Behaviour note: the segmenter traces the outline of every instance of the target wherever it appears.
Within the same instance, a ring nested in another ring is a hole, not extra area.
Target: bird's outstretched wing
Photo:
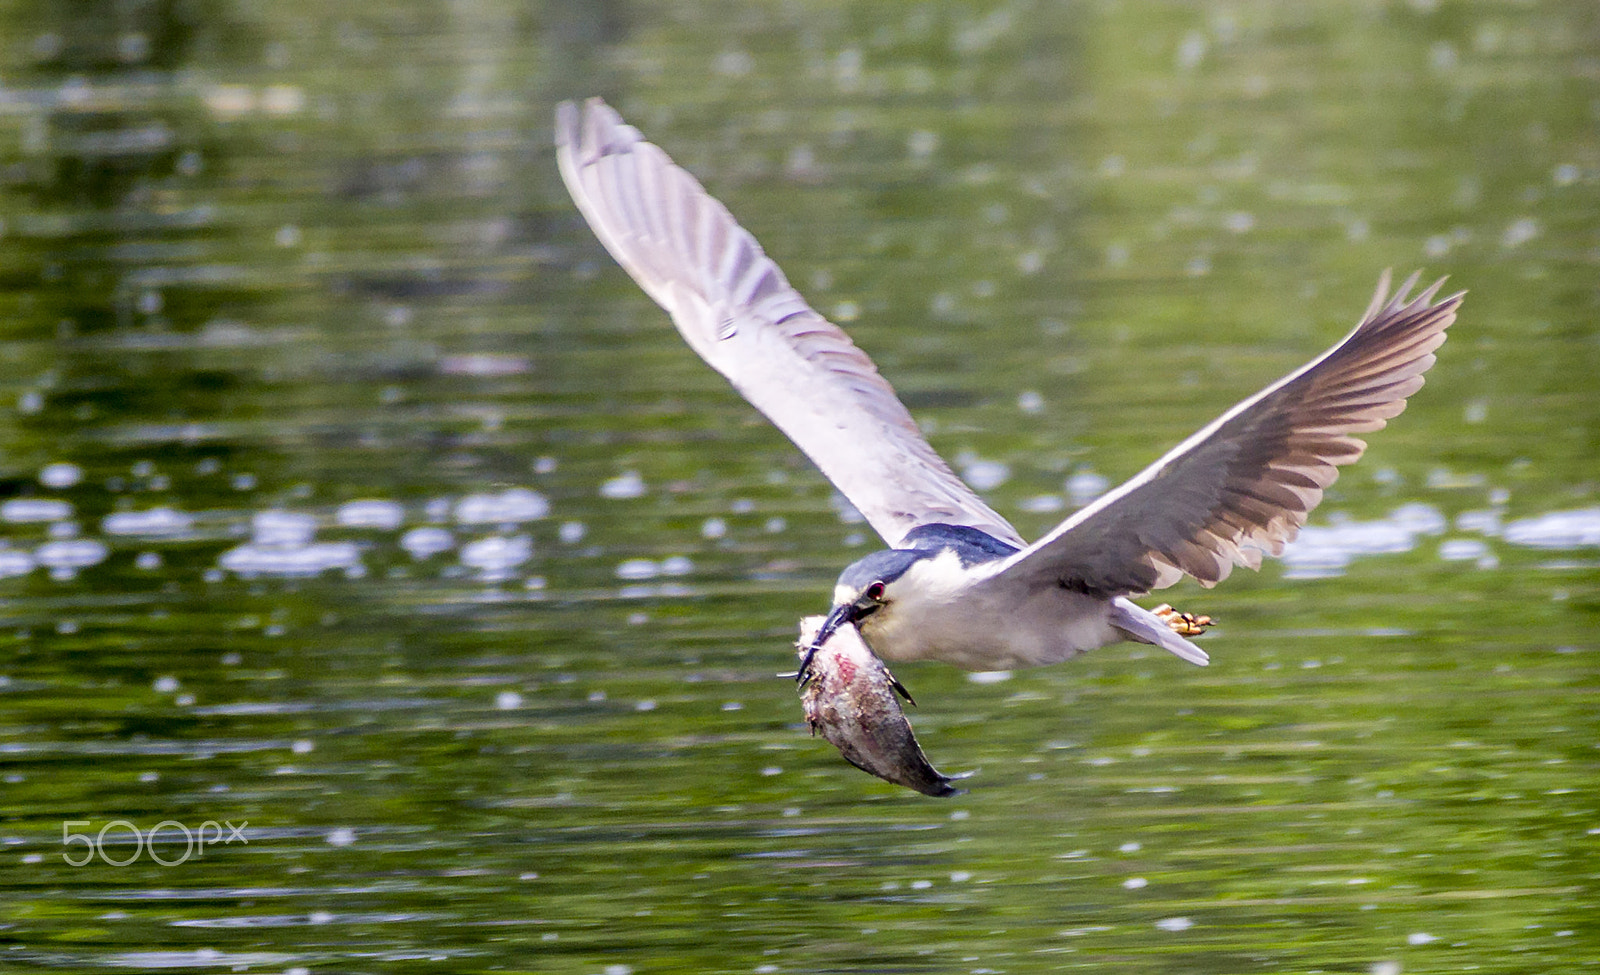
[[[907,411],[872,363],[842,331],[811,309],[757,242],[703,186],[597,97],[580,108],[569,101],[558,107],[556,133],[560,171],[575,202],[604,246],[650,297],[667,310],[690,346],[799,446],[891,546],[898,545],[912,529],[930,522],[972,526],[1020,547],[1016,531],[959,480],[925,440]]]
[[[1356,461],[1367,445],[1353,435],[1378,430],[1405,408],[1406,398],[1421,387],[1465,292],[1434,302],[1443,279],[1412,299],[1406,297],[1418,278],[1414,273],[1391,299],[1387,271],[1365,316],[1352,332],[1322,356],[1232,408],[1129,481],[1078,512],[1040,540],[996,567],[992,582],[1049,584],[1102,593],[1136,593],[1169,586],[1186,573],[1208,588],[1227,577],[1235,564],[1258,568],[1263,554],[1280,554],[1337,476],[1337,466]]]

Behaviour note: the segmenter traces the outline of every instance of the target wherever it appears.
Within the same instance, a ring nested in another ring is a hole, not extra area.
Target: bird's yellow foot
[[[1180,636],[1189,637],[1201,635],[1207,627],[1215,625],[1211,617],[1204,615],[1197,615],[1176,610],[1168,604],[1163,603],[1151,611]]]

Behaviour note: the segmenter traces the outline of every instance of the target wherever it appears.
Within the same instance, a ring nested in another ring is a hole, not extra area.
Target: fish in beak
[[[842,612],[849,606],[836,609],[827,617],[810,617],[802,621],[797,651],[803,661],[801,695],[805,716],[814,734],[820,732],[853,765],[884,780],[937,798],[963,793],[952,784],[953,778],[937,771],[924,755],[900,706],[899,697],[912,700],[881,660],[874,655]]]

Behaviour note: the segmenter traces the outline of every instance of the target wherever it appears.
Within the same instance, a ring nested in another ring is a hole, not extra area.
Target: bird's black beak
[[[854,624],[860,617],[860,612],[854,604],[847,603],[836,607],[831,611],[822,624],[812,642],[813,647],[821,647],[841,625]]]
[[[879,602],[863,597],[853,603],[845,604],[833,608],[814,636],[795,677],[802,686],[810,680],[810,666],[815,653],[823,647],[837,629],[845,625],[854,625],[877,610],[881,604]]]
[[[825,619],[813,638],[802,659],[801,665],[793,676],[802,687],[810,681],[810,667],[814,656],[840,626],[854,623],[862,614],[855,604],[844,604],[834,608]]]

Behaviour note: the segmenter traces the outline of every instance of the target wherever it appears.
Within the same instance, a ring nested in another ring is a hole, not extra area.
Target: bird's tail
[[[1201,666],[1209,664],[1209,656],[1196,645],[1180,636],[1161,618],[1124,597],[1118,597],[1113,600],[1113,607],[1110,617],[1111,624],[1128,639],[1142,643],[1158,646],[1191,663]]]

